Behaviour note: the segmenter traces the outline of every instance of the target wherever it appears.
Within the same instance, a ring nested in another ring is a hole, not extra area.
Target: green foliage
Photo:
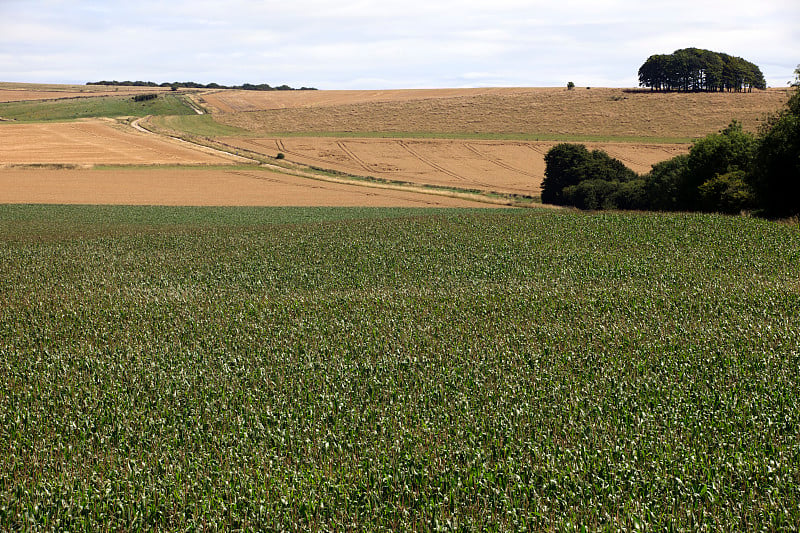
[[[682,182],[682,188],[679,192],[679,203],[682,208],[693,210],[705,210],[714,211],[718,210],[716,206],[704,204],[703,199],[698,191],[703,184],[719,175],[726,174],[739,170],[749,171],[752,166],[753,157],[757,146],[757,140],[755,136],[743,130],[740,123],[733,121],[728,127],[717,134],[711,134],[700,140],[696,141],[690,149],[685,176]]]
[[[783,111],[770,119],[762,133],[755,157],[755,163],[752,174],[752,182],[760,206],[768,216],[786,217],[800,214],[800,89],[792,95]]]
[[[725,174],[717,175],[713,178],[704,182],[698,189],[700,204],[703,210],[732,214],[736,214],[754,207],[753,195],[747,181],[745,170],[735,170]]]
[[[646,195],[645,205],[650,209],[660,211],[673,211],[683,208],[680,197],[680,193],[684,188],[688,167],[688,153],[653,165],[651,171],[644,176]]]
[[[141,117],[149,115],[194,115],[194,110],[177,95],[166,95],[161,98],[138,102],[129,96],[118,96],[86,97],[41,101],[31,101],[0,103],[0,116],[22,122],[36,122],[72,120],[81,118],[130,116]]]
[[[800,375],[795,371],[800,363],[800,232],[788,226],[755,219],[697,215],[580,214],[535,210],[454,210],[238,209],[0,206],[0,530],[378,530],[541,531],[573,530],[578,523],[594,530],[792,531],[800,521]]]
[[[640,86],[649,87],[656,90],[704,91],[739,91],[766,88],[766,82],[760,68],[754,64],[741,58],[697,48],[680,49],[669,55],[651,55],[640,68],[638,73]]]
[[[136,95],[132,98],[136,102],[140,102],[157,99],[159,95],[154,93],[149,93],[151,94],[142,94]]]
[[[589,152],[584,146],[564,144],[553,148],[545,157],[546,166],[542,197],[543,202],[577,207],[583,209],[625,209],[680,210],[736,213],[755,206],[754,199],[746,174],[752,167],[753,156],[758,144],[757,138],[743,130],[738,122],[733,121],[725,130],[696,141],[688,154],[654,165],[650,173],[641,178],[617,160],[600,151]]]
[[[606,198],[617,190],[620,183],[636,179],[637,175],[620,161],[599,150],[590,151],[582,144],[562,143],[550,149],[545,156],[546,169],[542,187],[542,202],[559,205],[571,205],[589,209],[596,209],[604,205],[611,205],[606,202]]]
[[[545,156],[545,177],[542,183],[542,190],[541,197],[543,203],[560,205],[564,204],[563,192],[566,188],[578,184],[582,177],[577,171],[591,156],[587,148],[582,144],[562,143],[550,149]]]
[[[576,87],[575,86],[574,82],[571,81],[567,83],[567,88],[568,90],[572,90]]]

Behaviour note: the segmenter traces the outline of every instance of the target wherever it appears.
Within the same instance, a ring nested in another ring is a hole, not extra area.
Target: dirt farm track
[[[617,89],[581,89],[582,93],[553,89],[456,89],[377,91],[200,91],[187,94],[211,116],[170,121],[161,116],[142,121],[152,132],[137,130],[124,117],[87,119],[67,122],[20,122],[0,119],[0,203],[131,204],[144,205],[435,206],[492,206],[492,201],[423,187],[436,187],[537,197],[544,174],[544,154],[563,137],[588,136],[599,140],[584,143],[588,148],[604,150],[637,172],[646,173],[653,164],[688,151],[689,140],[717,131],[735,117],[753,132],[766,115],[779,109],[787,97],[785,91],[774,90],[742,95],[648,95]],[[120,92],[110,88],[71,86],[34,86],[0,83],[0,102],[72,99]],[[208,134],[184,136],[179,127],[158,127],[165,124],[187,124],[198,118],[213,126]],[[347,175],[393,182],[390,186],[349,179]],[[247,157],[255,157],[269,164],[267,169]],[[124,95],[142,91],[120,89]],[[273,160],[280,152],[284,161]],[[539,133],[548,140],[535,140]]]

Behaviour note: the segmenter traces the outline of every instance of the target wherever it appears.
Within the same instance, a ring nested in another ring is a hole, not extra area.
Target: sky
[[[771,87],[786,87],[800,61],[800,3],[796,0],[627,0],[403,0],[279,0],[0,0],[0,81],[81,84],[98,80],[190,81],[231,85],[246,83],[316,87],[320,89],[366,89],[472,87],[538,87],[565,86],[570,80],[578,86],[637,87],[637,70],[651,54],[667,54],[681,48],[696,47],[739,56],[758,65]]]

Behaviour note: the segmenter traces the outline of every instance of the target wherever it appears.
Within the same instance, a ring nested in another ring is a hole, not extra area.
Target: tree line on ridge
[[[703,91],[714,92],[719,91],[740,92],[766,88],[766,81],[759,67],[744,59],[726,54],[697,48],[688,48],[678,50],[671,54],[663,54],[651,55],[639,69],[638,74],[640,86],[659,91]]]

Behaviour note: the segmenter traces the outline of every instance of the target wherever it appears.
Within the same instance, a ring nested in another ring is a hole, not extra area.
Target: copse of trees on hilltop
[[[195,82],[177,82],[157,84],[149,81],[108,81],[104,80],[96,82],[87,82],[87,85],[120,86],[137,87],[154,87],[171,88],[174,90],[180,88],[219,89],[231,89],[261,91],[281,91],[304,90],[316,90],[315,88],[309,87],[302,87],[299,89],[295,89],[285,84],[277,87],[273,87],[268,84],[253,84],[247,83],[240,85],[228,86],[215,83],[203,84]]]
[[[660,91],[730,91],[740,92],[766,88],[766,81],[759,67],[749,61],[723,53],[694,48],[686,48],[667,55],[651,55],[640,68],[638,72],[640,86]]]

